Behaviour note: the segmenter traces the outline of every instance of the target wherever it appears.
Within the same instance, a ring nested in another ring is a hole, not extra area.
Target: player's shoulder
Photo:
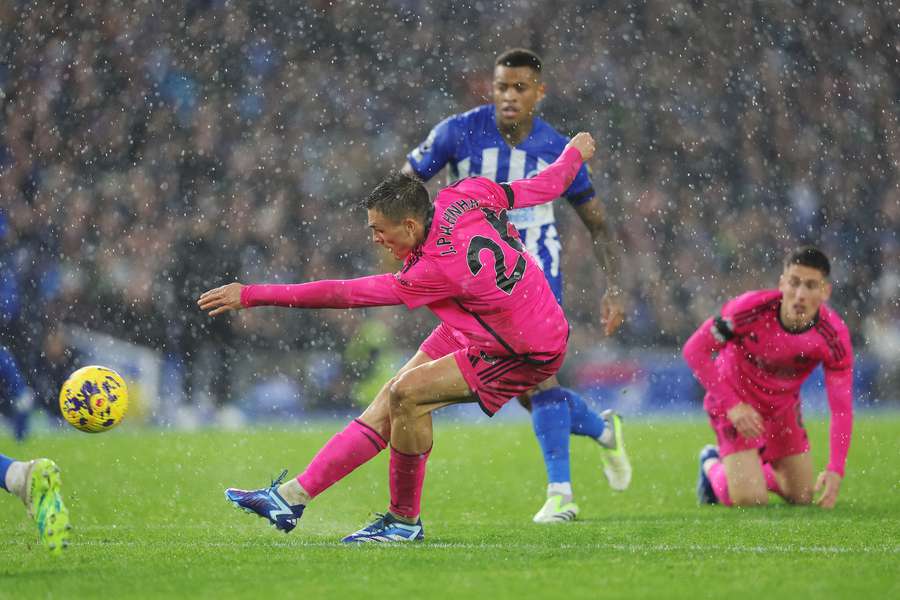
[[[836,310],[824,303],[820,305],[818,319],[816,325],[817,330],[826,335],[830,335],[839,337],[843,339],[850,339],[849,329],[844,320]]]
[[[546,121],[539,117],[535,117],[533,124],[532,137],[537,144],[561,152],[567,143],[569,138],[562,134],[554,127]]]
[[[755,320],[768,311],[776,311],[781,302],[782,294],[778,289],[765,289],[763,290],[755,290],[746,292],[730,300],[723,305],[722,316],[728,318],[737,326],[745,325]]]
[[[452,116],[456,123],[467,126],[472,131],[477,131],[483,128],[484,123],[494,122],[494,106],[491,104],[485,104],[473,108],[469,110]]]
[[[819,334],[828,348],[831,360],[826,362],[827,367],[840,369],[850,367],[853,361],[852,346],[849,330],[841,316],[831,307],[823,303],[820,307],[818,317],[813,329]]]
[[[465,199],[476,200],[480,198],[492,198],[496,195],[504,194],[503,189],[500,185],[482,176],[475,175],[462,178],[441,190],[436,196],[434,202],[436,218],[438,215],[439,208],[445,208],[459,203]]]

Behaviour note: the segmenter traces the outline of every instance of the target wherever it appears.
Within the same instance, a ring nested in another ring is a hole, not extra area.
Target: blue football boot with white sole
[[[704,469],[704,463],[709,459],[719,459],[719,453],[717,447],[712,445],[706,445],[701,450],[699,454],[699,473],[696,488],[697,498],[699,504],[717,504],[718,500],[715,494],[710,480]]]
[[[253,490],[245,490],[234,488],[228,488],[225,492],[226,499],[245,512],[253,513],[268,520],[272,526],[287,533],[294,529],[304,510],[305,504],[289,505],[276,490],[288,474],[286,468],[277,479],[273,480],[268,488]]]
[[[384,514],[376,513],[377,519],[367,526],[345,537],[341,541],[345,543],[376,543],[409,542],[420,541],[424,539],[424,530],[420,518],[415,525],[400,521],[390,513]]]

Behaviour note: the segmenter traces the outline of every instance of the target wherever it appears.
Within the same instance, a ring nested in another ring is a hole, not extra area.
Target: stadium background
[[[859,356],[857,388],[861,405],[896,403],[900,344],[900,181],[900,68],[900,16],[888,2],[604,3],[574,2],[557,5],[551,19],[543,2],[447,3],[436,8],[399,0],[374,7],[366,3],[194,1],[173,5],[88,1],[0,4],[0,253],[3,341],[22,364],[39,400],[52,408],[60,382],[74,365],[90,360],[115,364],[134,382],[147,421],[183,425],[349,412],[414,349],[433,324],[429,315],[390,309],[366,311],[249,310],[232,319],[208,320],[193,304],[200,291],[230,280],[284,282],[356,276],[395,268],[368,243],[363,216],[353,205],[446,115],[476,106],[489,98],[493,57],[508,46],[528,46],[543,55],[548,92],[541,115],[563,132],[591,131],[600,143],[592,174],[625,248],[625,284],[630,312],[622,332],[610,341],[601,338],[597,308],[604,284],[588,248],[589,238],[570,210],[560,204],[567,311],[574,326],[567,381],[629,413],[665,408],[691,412],[700,392],[678,357],[678,346],[723,300],[746,289],[774,284],[783,251],[800,242],[817,242],[834,258],[835,305],[850,326]]]

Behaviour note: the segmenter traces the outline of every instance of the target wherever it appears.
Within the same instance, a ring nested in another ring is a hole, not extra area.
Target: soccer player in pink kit
[[[703,403],[718,440],[718,447],[708,446],[701,451],[697,492],[700,503],[748,506],[767,504],[769,490],[793,504],[811,504],[814,492],[822,491],[817,503],[824,508],[832,508],[836,503],[851,438],[853,415],[852,401],[853,355],[848,329],[838,314],[825,304],[832,291],[829,259],[816,247],[804,246],[787,255],[777,290],[750,291],[726,303],[718,317],[709,319],[688,339],[683,352],[686,361],[707,392]],[[802,423],[799,391],[804,382],[817,365],[823,364],[830,412],[830,461],[815,483],[807,435]]]
[[[268,519],[272,525],[286,532],[292,530],[310,500],[390,445],[390,509],[371,524],[344,538],[343,542],[385,542],[422,540],[425,534],[419,517],[426,462],[432,447],[432,411],[451,404],[475,401],[490,417],[512,398],[555,374],[564,361],[569,325],[539,266],[528,254],[506,216],[506,210],[550,202],[568,188],[583,163],[594,155],[594,139],[586,132],[574,136],[558,160],[534,178],[499,184],[480,176],[464,179],[438,193],[433,204],[420,180],[401,173],[392,174],[374,189],[365,202],[374,240],[405,262],[399,272],[347,280],[331,280],[289,285],[245,285],[234,283],[203,293],[197,303],[212,316],[246,307],[272,305],[302,308],[345,308],[404,304],[411,309],[426,305],[441,321],[410,362],[383,389],[370,407],[324,445],[300,476],[282,483],[284,473],[268,488],[246,491],[229,487],[225,496],[239,507]]]

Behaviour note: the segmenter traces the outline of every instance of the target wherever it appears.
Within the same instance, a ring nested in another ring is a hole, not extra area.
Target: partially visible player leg
[[[68,511],[62,499],[60,470],[52,460],[44,458],[27,461],[17,461],[0,454],[0,487],[19,497],[25,505],[29,516],[34,519],[38,527],[40,541],[47,546],[52,554],[57,554],[67,547],[71,528]]]
[[[784,493],[771,463],[766,462],[762,462],[762,467],[766,483],[767,490],[780,496],[784,497]]]
[[[765,479],[759,457],[758,449],[751,449],[727,455],[722,458],[719,464],[711,464],[708,474],[718,497],[723,504],[738,506],[758,506],[768,504],[768,495]]]
[[[579,510],[573,499],[570,469],[570,435],[572,428],[570,408],[557,379],[553,377],[522,396],[530,401],[532,424],[534,433],[542,452],[548,482],[546,502],[532,519],[539,523],[548,523],[574,520]]]
[[[314,498],[360,466],[373,458],[386,447],[390,431],[389,408],[389,387],[391,382],[387,382],[371,404],[358,419],[353,420],[341,431],[336,434],[322,447],[302,473],[282,483],[285,474],[273,481],[270,487],[254,490],[245,490],[234,488],[226,489],[226,498],[238,507],[266,518],[278,529],[288,532],[295,527],[307,504]],[[420,351],[398,371],[398,375],[432,359]]]
[[[32,391],[28,386],[22,374],[20,367],[11,352],[5,347],[0,344],[0,393],[11,399],[9,416],[13,427],[14,436],[17,441],[21,441],[27,436],[29,416],[33,408],[34,400]]]
[[[473,402],[477,399],[471,393],[469,384],[462,374],[454,355],[448,355],[419,366],[396,377],[390,387],[391,424],[389,482],[391,499],[389,511],[364,528],[346,537],[342,541],[348,543],[415,541],[423,539],[424,531],[420,518],[421,498],[427,462],[433,443],[432,412],[442,407],[461,402]]]
[[[599,415],[590,409],[582,397],[573,390],[561,387],[555,375],[542,383],[525,395],[526,399],[522,404],[531,410],[533,428],[543,455],[548,478],[547,501],[533,518],[534,522],[543,523],[561,522],[574,519],[578,512],[578,507],[573,502],[570,468],[569,434],[582,435],[591,438],[600,445],[603,470],[610,485],[614,490],[621,491],[627,488],[631,479],[631,466],[625,450],[620,417],[611,410]]]
[[[808,452],[783,457],[773,461],[772,467],[780,489],[780,495],[788,502],[794,504],[811,504],[813,496],[814,471],[811,457]]]

